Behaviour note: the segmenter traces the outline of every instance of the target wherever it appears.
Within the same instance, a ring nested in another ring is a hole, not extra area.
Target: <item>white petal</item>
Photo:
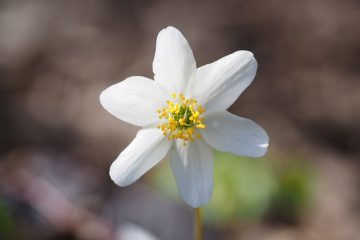
[[[169,150],[171,146],[171,141],[167,140],[162,134],[161,130],[154,128],[147,128],[139,131],[136,137],[130,144],[118,157],[112,164],[110,168],[110,177],[117,185],[122,186],[126,186],[134,182],[142,176],[146,172],[159,162],[165,157]]]
[[[158,86],[153,80],[143,77],[135,76],[126,79],[121,82],[109,87],[102,92],[100,96],[100,101],[102,105],[109,113],[126,122],[139,126],[144,126],[158,121],[157,109],[166,105],[166,98],[164,94]]]
[[[239,117],[226,111],[210,112],[206,117],[206,122],[207,128],[203,129],[201,133],[207,143],[217,150],[250,157],[261,157],[266,153],[269,141],[269,138],[264,129],[254,122],[248,119]]]
[[[186,147],[182,146],[182,142],[178,141],[175,147],[171,151],[170,160],[172,168],[178,188],[182,197],[186,203],[195,208],[205,204],[211,199],[213,188],[213,153],[211,147],[201,140],[197,140],[188,144]]]
[[[192,96],[205,106],[205,108],[210,111],[221,110],[225,110],[232,105],[239,96],[250,84],[256,75],[257,63],[251,52],[245,51],[238,51],[214,62],[201,67],[198,69],[195,87]]]
[[[168,27],[159,32],[157,39],[155,55],[153,63],[153,71],[155,75],[154,80],[160,85],[169,93],[183,93],[187,85],[188,81],[196,75],[196,63],[191,49],[187,41],[180,31],[173,27]]]

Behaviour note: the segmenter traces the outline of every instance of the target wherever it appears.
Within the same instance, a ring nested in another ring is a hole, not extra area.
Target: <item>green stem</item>
[[[202,222],[201,209],[199,208],[195,208],[194,211],[194,240],[202,240],[203,238],[203,229]]]

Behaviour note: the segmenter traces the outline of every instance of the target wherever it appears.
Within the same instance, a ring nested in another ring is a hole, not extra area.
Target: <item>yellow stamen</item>
[[[161,123],[157,126],[169,140],[179,139],[183,140],[183,146],[186,146],[188,141],[192,142],[195,138],[197,139],[201,138],[201,136],[197,129],[203,129],[207,127],[204,122],[205,118],[201,116],[206,111],[202,106],[198,104],[197,100],[190,98],[186,98],[182,93],[178,94],[174,93],[170,95],[175,101],[166,100],[167,105],[168,106],[157,110],[158,115],[159,119],[163,119]]]

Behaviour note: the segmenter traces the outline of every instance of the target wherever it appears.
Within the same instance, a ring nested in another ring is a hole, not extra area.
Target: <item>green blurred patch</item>
[[[272,197],[271,206],[268,212],[268,216],[272,220],[290,223],[295,223],[301,214],[310,204],[312,200],[314,176],[312,169],[305,162],[298,159],[290,159],[290,161],[284,161],[281,165],[274,169],[275,174],[277,181],[277,187]]]
[[[4,202],[1,198],[1,195],[0,197],[0,239],[15,239],[15,228],[14,223],[10,216],[10,214]]]
[[[273,161],[265,158],[257,159],[235,156],[231,154],[215,152],[214,179],[214,190],[212,198],[209,204],[203,207],[205,219],[208,223],[217,224],[226,224],[238,221],[257,221],[265,217],[274,221],[295,222],[309,203],[311,199],[312,173],[309,166],[303,161],[292,157],[288,157],[280,161]],[[178,201],[181,201],[179,197],[174,179],[170,168],[167,164],[159,168],[154,175],[153,182],[160,192]]]
[[[206,220],[215,223],[220,222],[226,222],[238,219],[244,219],[251,220],[256,219],[262,216],[268,208],[272,192],[275,187],[275,182],[273,177],[266,164],[261,160],[235,156],[230,154],[217,152],[215,155],[214,176],[214,188],[213,197],[210,203],[204,208]]]

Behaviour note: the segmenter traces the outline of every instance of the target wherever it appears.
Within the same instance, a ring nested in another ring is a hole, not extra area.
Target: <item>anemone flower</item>
[[[262,157],[267,150],[269,138],[264,129],[251,120],[234,115],[226,110],[252,82],[256,74],[257,68],[257,62],[250,51],[237,51],[203,67],[197,68],[193,53],[187,41],[180,31],[173,27],[167,27],[158,34],[153,64],[154,80],[140,76],[133,76],[109,87],[100,94],[100,101],[103,107],[110,113],[125,122],[141,127],[135,138],[129,145],[117,158],[110,167],[110,177],[118,186],[126,186],[136,181],[146,172],[168,155],[178,189],[184,201],[192,207],[197,208],[209,202],[213,189],[213,149],[240,155],[252,157]]]

